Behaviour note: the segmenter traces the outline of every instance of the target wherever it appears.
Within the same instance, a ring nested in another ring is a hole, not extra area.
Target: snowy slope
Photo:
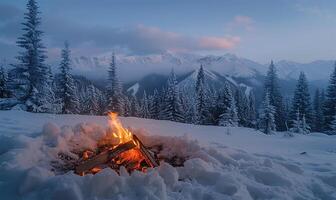
[[[68,148],[68,143],[74,139],[92,137],[102,132],[106,126],[107,118],[95,116],[35,114],[18,111],[0,111],[0,191],[1,199],[150,199],[248,199],[336,199],[336,137],[316,133],[305,136],[297,135],[293,138],[287,138],[280,134],[269,136],[264,135],[257,131],[245,128],[231,128],[208,126],[197,126],[166,121],[162,121],[134,118],[121,118],[122,122],[133,129],[136,134],[143,135],[144,143],[148,145],[152,143],[162,142],[167,154],[189,155],[189,159],[185,163],[183,167],[174,168],[167,164],[162,163],[160,167],[145,174],[141,173],[123,174],[119,176],[109,169],[104,170],[95,176],[89,175],[82,177],[69,173],[57,175],[51,170],[49,164],[56,152]],[[54,123],[45,126],[42,132],[42,127],[48,122]]]
[[[278,69],[279,77],[286,80],[291,79],[295,79],[295,80],[299,77],[299,73],[302,71],[306,73],[308,80],[328,80],[329,77],[332,72],[334,65],[334,61],[328,60],[322,61],[324,60],[319,60],[308,63],[299,63],[290,61],[282,60],[283,61],[276,62],[275,65]]]

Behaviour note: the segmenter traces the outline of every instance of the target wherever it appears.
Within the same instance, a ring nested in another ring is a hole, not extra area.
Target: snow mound
[[[132,130],[143,142],[146,146],[153,147],[158,146],[163,149],[158,156],[171,159],[180,158],[185,158],[181,166],[174,167],[165,162],[161,162],[160,166],[150,170],[146,173],[136,171],[130,174],[125,169],[121,169],[119,174],[112,170],[107,168],[95,175],[78,176],[71,171],[64,173],[59,173],[55,167],[62,162],[59,158],[59,153],[77,157],[72,153],[72,149],[79,149],[96,148],[97,140],[106,134],[106,127],[93,123],[82,123],[73,127],[69,126],[60,127],[52,123],[46,123],[40,134],[33,136],[19,135],[15,137],[1,136],[0,141],[0,189],[1,199],[61,199],[65,200],[100,199],[110,199],[127,200],[138,199],[159,200],[188,199],[192,200],[215,199],[221,200],[230,199],[336,199],[336,173],[331,166],[323,168],[323,173],[312,173],[308,171],[298,163],[280,157],[258,154],[251,154],[241,150],[234,149],[218,144],[213,144],[211,148],[202,146],[195,140],[187,136],[156,136],[150,135],[143,130],[136,129]]]

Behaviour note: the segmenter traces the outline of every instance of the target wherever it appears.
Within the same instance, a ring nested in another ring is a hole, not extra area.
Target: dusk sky
[[[118,1],[106,0],[93,1],[85,0],[38,0],[42,16],[42,29],[45,33],[44,41],[48,49],[49,59],[58,58],[64,41],[68,40],[75,56],[84,55],[99,55],[114,50],[122,53],[135,55],[154,54],[168,51],[218,55],[228,53],[233,53],[266,64],[270,59],[279,60],[283,59],[301,62],[307,62],[320,59],[336,59],[336,1],[330,0],[317,1],[309,0],[259,0],[255,1],[245,0],[211,1],[171,1],[149,0],[140,1],[122,0]],[[0,0],[0,58],[14,58],[18,49],[15,45],[16,38],[22,33],[20,24],[23,20],[23,14],[26,4],[26,0]]]

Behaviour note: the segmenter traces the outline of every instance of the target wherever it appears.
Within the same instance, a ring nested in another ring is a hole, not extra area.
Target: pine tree
[[[149,98],[148,100],[147,95],[145,91],[144,92],[141,102],[141,106],[140,110],[141,108],[140,114],[142,118],[150,118],[150,113],[149,109],[150,111],[149,104]]]
[[[117,72],[115,58],[115,54],[113,53],[110,65],[110,68],[108,72],[109,76],[109,85],[107,89],[108,93],[107,95],[108,97],[108,104],[107,108],[108,112],[116,112],[120,115],[123,115],[123,108],[124,104],[123,100],[122,89],[121,84],[118,77]]]
[[[239,121],[239,125],[244,126],[242,127],[247,127],[248,125],[248,114],[249,116],[248,109],[248,101],[246,96],[242,88],[238,87],[236,91],[235,96],[237,111]]]
[[[49,95],[50,88],[48,78],[48,70],[45,64],[46,55],[44,46],[41,39],[43,32],[39,28],[41,24],[41,19],[39,16],[38,6],[35,0],[29,0],[27,4],[27,11],[24,18],[26,21],[22,23],[24,32],[22,36],[18,38],[17,45],[22,49],[17,57],[18,61],[18,64],[14,65],[15,69],[14,77],[11,77],[12,83],[13,93],[26,107],[28,111],[37,112],[45,112],[47,109],[45,104],[49,103],[47,98]]]
[[[182,111],[181,106],[179,95],[179,92],[176,86],[177,85],[176,76],[174,72],[174,70],[172,70],[167,82],[167,89],[166,89],[164,98],[163,107],[161,114],[160,114],[162,119],[180,122],[184,122],[184,119]]]
[[[303,134],[309,134],[311,130],[310,126],[309,125],[306,121],[306,119],[305,115],[303,115],[302,120],[302,128]]]
[[[70,57],[71,51],[70,51],[68,42],[65,42],[65,46],[61,54],[62,60],[60,64],[60,69],[61,73],[60,78],[60,89],[59,87],[61,97],[62,109],[62,113],[65,114],[74,114],[79,113],[79,101],[76,92],[76,90],[73,78],[70,72],[71,68],[71,61]]]
[[[197,75],[196,86],[196,123],[199,124],[207,124],[208,112],[206,105],[206,95],[205,77],[204,73],[203,66],[201,65]]]
[[[2,65],[0,68],[0,98],[8,98],[9,96],[8,82],[8,76],[6,71]]]
[[[99,104],[99,99],[96,92],[96,87],[95,89],[94,85],[90,84],[88,87],[88,95],[85,102],[85,112],[86,114],[95,115],[99,114],[99,109],[100,111]]]
[[[275,107],[271,104],[270,97],[270,96],[267,92],[264,98],[263,106],[260,115],[259,124],[258,126],[260,130],[266,134],[272,134],[276,129],[275,118],[274,120],[275,112]]]
[[[336,135],[336,114],[333,118],[333,119],[330,124],[330,130],[327,132],[332,135]]]
[[[157,119],[159,118],[160,108],[160,102],[161,102],[159,93],[158,93],[157,89],[155,89],[150,102],[150,106],[149,111],[151,120],[152,119]]]
[[[313,130],[319,132],[321,132],[323,129],[323,124],[324,118],[322,108],[322,103],[321,101],[323,97],[322,97],[319,89],[316,89],[314,98],[313,107],[314,111],[313,122]]]
[[[326,132],[332,132],[332,123],[336,114],[336,61],[335,63],[334,70],[331,75],[326,93],[326,98],[324,102],[324,106],[323,110],[324,114],[324,128]]]
[[[255,96],[253,91],[250,91],[248,98],[248,127],[255,128],[256,126],[257,121],[256,120],[256,109],[255,100]]]
[[[238,117],[236,105],[236,102],[232,94],[231,88],[230,87],[226,81],[224,85],[224,90],[221,96],[220,97],[220,101],[218,105],[221,106],[217,109],[221,111],[221,113],[218,119],[218,125],[221,126],[237,127],[238,125],[239,118]]]
[[[312,111],[311,102],[307,81],[304,73],[302,72],[301,71],[299,78],[294,94],[294,97],[292,103],[291,115],[290,116],[292,120],[296,120],[296,116],[298,109],[300,112],[300,116],[298,117],[302,118],[303,116],[304,115],[309,125],[312,123]]]
[[[275,115],[274,113],[276,128],[277,126],[277,130],[282,131],[286,130],[284,111],[283,101],[282,97],[278,83],[278,79],[276,69],[274,65],[273,61],[272,61],[269,67],[269,69],[267,73],[265,84],[265,96],[267,92],[269,95],[270,105],[273,105],[275,109]]]
[[[309,134],[310,132],[310,127],[306,122],[306,120],[305,115],[302,115],[299,110],[297,110],[296,115],[296,119],[294,119],[292,124],[293,124],[291,129],[289,130],[292,132],[302,134]]]

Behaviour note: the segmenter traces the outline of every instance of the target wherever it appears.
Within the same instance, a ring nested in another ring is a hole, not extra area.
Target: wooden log
[[[94,157],[84,161],[77,165],[77,166],[75,169],[75,173],[80,174],[80,175],[99,165],[104,164],[111,160],[113,158],[122,153],[135,147],[137,147],[136,146],[133,141],[129,141],[129,142],[122,144],[111,150],[108,150],[101,153]]]
[[[150,167],[158,167],[159,165],[159,163],[157,161],[147,149],[136,135],[133,135],[133,140],[135,140],[139,145],[139,149],[145,158],[146,162],[150,165],[152,166]]]

